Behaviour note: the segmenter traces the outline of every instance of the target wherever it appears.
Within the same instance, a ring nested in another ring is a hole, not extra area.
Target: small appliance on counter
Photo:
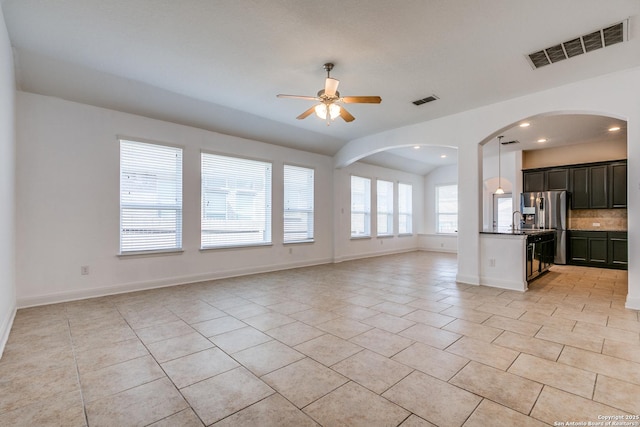
[[[555,238],[556,246],[554,260],[554,264],[566,264],[567,216],[567,191],[548,191],[546,192],[526,192],[521,194],[520,212],[522,213],[522,229],[556,229],[556,234]]]

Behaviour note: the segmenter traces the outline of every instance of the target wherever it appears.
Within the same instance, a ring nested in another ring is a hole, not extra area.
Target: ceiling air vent
[[[438,97],[434,95],[430,95],[430,96],[412,102],[413,104],[417,106],[425,104],[436,100],[439,99]]]
[[[534,69],[569,58],[618,43],[628,40],[628,19],[613,25],[602,29],[541,50],[527,55],[527,57]]]

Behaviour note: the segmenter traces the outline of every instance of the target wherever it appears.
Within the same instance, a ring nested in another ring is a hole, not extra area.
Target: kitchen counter
[[[513,235],[517,236],[530,235],[540,235],[548,233],[555,233],[556,229],[521,229],[517,230],[510,230],[480,231],[481,234],[506,235]]]

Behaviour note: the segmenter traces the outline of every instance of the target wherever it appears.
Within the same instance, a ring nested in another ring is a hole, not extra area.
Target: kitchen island
[[[528,290],[528,282],[549,269],[553,262],[555,230],[551,229],[537,229],[537,230],[493,231],[484,231],[480,233],[480,285],[513,290],[524,291]]]

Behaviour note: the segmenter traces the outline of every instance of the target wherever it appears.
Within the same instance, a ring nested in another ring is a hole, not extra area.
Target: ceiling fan
[[[320,102],[305,111],[296,118],[300,120],[304,119],[315,112],[317,116],[327,121],[327,125],[339,115],[345,122],[351,122],[356,118],[344,108],[341,104],[357,103],[366,103],[379,104],[382,98],[378,96],[349,96],[341,97],[337,89],[339,82],[340,81],[331,77],[330,73],[334,66],[334,63],[325,63],[323,67],[327,74],[325,81],[325,87],[318,92],[316,96],[303,96],[278,94],[277,98],[288,98],[310,100]]]

